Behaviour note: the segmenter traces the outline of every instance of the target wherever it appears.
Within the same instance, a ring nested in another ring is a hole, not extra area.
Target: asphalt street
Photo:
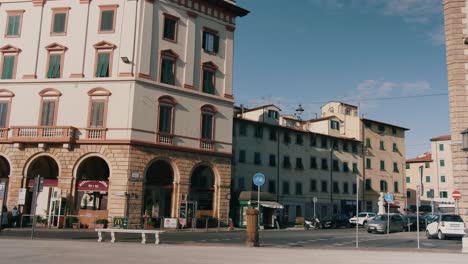
[[[260,230],[260,242],[263,247],[278,248],[337,249],[354,249],[356,245],[355,234],[355,229],[346,229],[308,230]],[[246,235],[244,230],[230,232],[225,231],[219,232],[173,232],[167,232],[161,235],[161,243],[174,245],[237,246],[244,246]],[[416,232],[411,232],[384,234],[368,234],[364,228],[359,229],[359,248],[363,249],[378,250],[384,250],[413,251],[417,249],[417,236]],[[84,231],[66,230],[39,230],[35,232],[37,240],[46,239],[61,239],[84,240],[94,243],[97,239],[96,233],[90,230]],[[448,240],[426,239],[424,232],[420,232],[420,246],[422,251],[443,252],[461,252],[462,244],[460,240],[453,239]],[[0,240],[5,239],[17,238],[30,239],[30,229],[17,230],[5,230],[0,233]],[[116,234],[117,241],[122,242],[132,242],[136,243],[140,241],[140,235],[136,234]],[[154,242],[154,238],[148,235],[148,243]],[[110,240],[109,235],[105,239]]]

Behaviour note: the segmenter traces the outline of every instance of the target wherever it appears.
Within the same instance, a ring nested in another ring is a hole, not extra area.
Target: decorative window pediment
[[[17,53],[21,52],[21,49],[18,48],[9,44],[0,48],[0,52],[5,53]]]
[[[54,88],[46,88],[39,92],[39,95],[42,97],[57,97],[62,95],[62,93],[58,90]]]
[[[211,61],[207,62],[206,62],[202,64],[203,68],[210,70],[216,71],[218,70],[218,66]]]
[[[95,49],[115,49],[116,47],[117,46],[109,42],[105,41],[100,41],[102,42],[99,42],[93,45]]]
[[[94,88],[89,91],[88,90],[88,95],[91,96],[110,96],[112,93],[108,90],[104,88],[100,87],[96,87],[98,88]]]
[[[207,105],[203,105],[201,108],[201,111],[204,112],[214,113],[218,112],[216,108],[214,106],[206,104]]]
[[[67,47],[55,42],[45,47],[47,49],[45,50],[52,51],[66,51],[68,48]]]
[[[161,51],[161,55],[167,56],[172,58],[176,59],[180,56],[172,50],[170,49],[166,49],[168,50],[163,50]]]
[[[10,98],[15,96],[15,94],[9,90],[7,89],[0,89],[0,98]]]

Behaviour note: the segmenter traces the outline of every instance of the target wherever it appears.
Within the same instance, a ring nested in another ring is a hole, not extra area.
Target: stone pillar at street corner
[[[260,246],[259,241],[258,220],[258,212],[256,209],[252,208],[248,208],[246,213],[247,215],[247,226],[246,230],[247,234],[246,241],[246,245],[249,247],[258,247]]]
[[[227,227],[228,223],[228,212],[230,199],[229,201],[230,190],[230,186],[223,185],[219,187],[220,202],[219,207],[219,213],[218,218],[221,223],[225,223]]]
[[[10,211],[13,207],[18,205],[18,200],[19,190],[22,186],[21,187],[23,177],[21,176],[16,176],[10,175],[8,181],[8,188],[6,200],[7,202],[7,207]]]

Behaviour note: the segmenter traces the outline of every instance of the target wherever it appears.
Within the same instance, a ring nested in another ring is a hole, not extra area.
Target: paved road
[[[12,238],[0,239],[0,249],[1,263],[11,263],[20,264],[33,263],[40,264],[44,263],[55,264],[112,263],[116,264],[125,263],[150,263],[167,264],[179,263],[190,264],[194,263],[213,264],[235,264],[266,263],[270,264],[283,263],[362,264],[376,264],[414,263],[437,264],[443,263],[458,264],[466,264],[468,256],[460,253],[456,254],[423,252],[391,252],[352,250],[322,249],[301,249],[271,248],[265,247],[257,248],[214,246],[172,245],[161,245],[157,246],[153,244],[142,245],[137,243],[101,243],[85,241],[29,240]]]
[[[260,241],[263,247],[282,248],[302,248],[351,249],[355,248],[355,229],[338,229],[334,230],[262,230],[260,233]],[[163,244],[192,245],[210,245],[243,246],[245,241],[245,231],[236,231],[234,232],[169,232],[161,235],[161,240]],[[389,235],[375,234],[368,234],[364,229],[360,229],[359,236],[359,247],[363,249],[384,250],[403,250],[412,251],[417,248],[416,232],[394,233]],[[80,232],[72,230],[64,231],[50,230],[42,231],[38,230],[36,234],[37,239],[62,239],[87,240],[93,243],[97,238],[96,233],[91,231],[82,231]],[[462,245],[460,240],[445,240],[441,241],[434,239],[427,240],[423,232],[420,232],[420,245],[422,250],[442,252],[460,252]],[[30,230],[21,230],[1,231],[0,238],[22,237],[27,239],[30,235]],[[140,236],[136,234],[117,234],[118,241],[127,242],[136,242],[140,241]],[[148,243],[152,242],[152,238],[148,236]]]

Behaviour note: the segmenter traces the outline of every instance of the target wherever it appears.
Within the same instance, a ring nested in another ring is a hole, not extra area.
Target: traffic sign
[[[385,194],[384,198],[386,202],[391,202],[395,199],[394,198],[393,194],[389,193],[388,193],[386,194]]]
[[[452,194],[452,198],[456,200],[459,200],[461,197],[461,193],[458,191],[453,191]]]
[[[253,182],[256,186],[260,186],[264,185],[265,181],[265,175],[261,173],[256,173],[253,177]]]
[[[314,196],[313,199],[313,203],[317,203],[318,200],[317,197]]]

